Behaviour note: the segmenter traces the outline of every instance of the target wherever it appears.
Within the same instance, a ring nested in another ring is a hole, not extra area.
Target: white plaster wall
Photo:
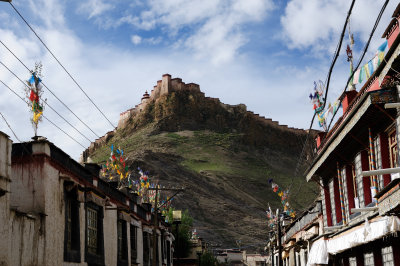
[[[137,229],[137,239],[138,243],[137,250],[138,254],[137,255],[137,261],[140,266],[144,265],[143,264],[143,230],[142,223],[140,223],[139,227]]]
[[[53,264],[46,264],[45,259],[45,253],[46,253],[44,245],[45,241],[45,237],[44,233],[40,233],[41,231],[42,222],[40,217],[29,218],[23,215],[18,214],[12,211],[10,214],[11,237],[8,243],[11,247],[10,258],[10,263],[7,265],[13,266],[22,265],[20,266],[47,265],[55,265]]]
[[[59,171],[49,164],[45,164],[43,168],[44,192],[45,206],[45,229],[46,239],[45,243],[46,255],[46,265],[54,265],[56,261],[58,265],[62,265],[63,261],[64,247],[65,215],[63,180],[59,178]]]
[[[10,264],[10,257],[11,247],[9,243],[11,235],[9,223],[10,219],[10,193],[7,193],[0,198],[0,235],[3,239],[0,243],[0,264],[1,266]],[[11,165],[11,147],[12,143],[10,139],[4,134],[0,133],[0,188],[6,191],[10,191]]]
[[[105,265],[117,265],[118,244],[117,241],[117,210],[104,210],[104,218],[103,222],[104,234],[104,243],[105,261]],[[108,208],[112,208],[115,206],[111,206]]]

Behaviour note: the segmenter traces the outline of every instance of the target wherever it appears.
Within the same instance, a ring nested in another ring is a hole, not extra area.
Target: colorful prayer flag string
[[[287,215],[295,219],[296,213],[290,206],[290,205],[288,201],[289,195],[289,189],[283,190],[277,184],[273,182],[273,179],[269,179],[269,183],[270,183],[274,192],[277,193],[280,198],[281,198],[281,202],[283,206],[283,212]]]
[[[124,154],[123,150],[119,148],[114,149],[114,145],[111,145],[111,151],[110,156],[105,164],[103,165],[101,170],[103,177],[109,178],[110,181],[118,181],[119,187],[130,186],[131,184],[130,173],[129,168],[126,162],[127,157]]]
[[[42,86],[41,74],[42,68],[42,63],[35,63],[35,70],[31,71],[31,75],[30,79],[25,82],[27,82],[27,86],[25,89],[26,98],[28,99],[28,105],[30,108],[31,113],[32,111],[32,116],[31,120],[34,131],[35,136],[37,136],[38,123],[42,120],[42,115],[44,110],[44,106],[47,100],[42,101],[41,97],[43,93]]]
[[[352,84],[349,84],[349,86],[357,84],[361,84],[364,81],[370,78],[374,72],[375,72],[379,65],[383,62],[385,54],[385,51],[387,47],[387,40],[385,40],[378,48],[374,57],[365,64],[359,68],[355,71],[353,77]]]

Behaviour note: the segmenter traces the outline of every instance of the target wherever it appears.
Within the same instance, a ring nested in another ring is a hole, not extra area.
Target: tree
[[[208,251],[206,251],[201,255],[200,260],[200,266],[212,266],[221,265],[217,262],[219,261],[214,257],[214,255]]]
[[[182,214],[181,222],[178,226],[178,236],[176,228],[177,224],[173,223],[173,208],[170,208],[168,214],[168,222],[169,220],[172,225],[172,231],[175,238],[175,242],[174,257],[179,258],[184,258],[188,256],[190,252],[190,246],[191,230],[193,223],[193,217],[191,217],[188,211],[188,210],[183,211]]]

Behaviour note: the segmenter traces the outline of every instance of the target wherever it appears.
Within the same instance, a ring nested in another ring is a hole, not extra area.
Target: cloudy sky
[[[287,125],[300,128],[308,128],[313,112],[308,97],[313,88],[313,82],[320,79],[324,81],[351,1],[346,0],[126,0],[14,0],[13,3],[86,92],[114,124],[118,123],[119,114],[138,103],[145,90],[150,90],[165,72],[184,81],[198,83],[207,96],[220,98],[222,102],[229,104],[245,103],[249,110]],[[0,40],[12,50],[31,69],[39,60],[43,65],[43,79],[46,85],[99,136],[113,129],[83,94],[41,44],[8,3],[0,2]],[[25,104],[0,83],[0,111],[22,141],[29,140],[33,133],[29,111]],[[366,42],[384,0],[356,1],[350,23],[355,39],[354,55],[357,59]],[[39,134],[46,137],[77,160],[83,148],[46,121],[39,125]],[[332,77],[328,101],[334,101],[343,89],[350,70],[345,55],[347,36]],[[95,135],[45,89],[44,96],[52,106],[80,131],[91,140],[97,139]],[[382,41],[381,36],[389,21],[398,1],[392,1],[386,9],[364,62],[371,59]],[[0,44],[0,60],[23,80],[29,79],[29,72]],[[91,144],[50,109],[46,108],[45,115],[85,147]],[[0,79],[22,96],[24,92],[22,84],[0,65]],[[9,128],[0,119],[0,130],[9,135],[16,141]]]

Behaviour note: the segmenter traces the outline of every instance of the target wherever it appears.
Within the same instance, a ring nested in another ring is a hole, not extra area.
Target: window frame
[[[117,222],[117,265],[120,266],[128,266],[128,252],[127,233],[127,223],[126,221],[122,219],[118,219]]]
[[[398,167],[398,151],[397,138],[396,133],[397,135],[396,129],[391,129],[393,130],[388,131],[388,137],[389,155],[391,169],[392,168]]]
[[[137,246],[137,237],[138,227],[132,224],[130,224],[130,242],[131,260],[131,265],[136,265],[137,263],[137,257],[138,253]],[[134,235],[133,239],[132,236],[132,235]]]
[[[96,204],[92,202],[86,202],[85,207],[85,216],[86,220],[85,225],[85,261],[89,264],[101,265],[105,265],[104,260],[104,230],[103,226],[104,212],[103,207]],[[88,245],[88,209],[96,211],[97,215],[97,249],[95,253],[90,251]]]
[[[64,233],[64,258],[63,258],[65,262],[74,262],[81,263],[81,259],[80,226],[80,202],[78,201],[77,188],[69,189],[73,184],[69,182],[64,182],[64,210],[65,214]]]

